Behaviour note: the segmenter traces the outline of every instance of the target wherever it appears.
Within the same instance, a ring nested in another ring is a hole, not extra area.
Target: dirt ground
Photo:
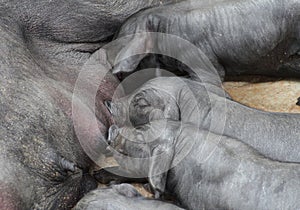
[[[245,78],[241,77],[237,78],[229,78],[233,81],[223,83],[223,86],[234,100],[251,107],[267,111],[277,112],[300,113],[300,106],[296,106],[297,100],[300,96],[300,80],[287,80],[270,78],[262,77],[249,77]]]

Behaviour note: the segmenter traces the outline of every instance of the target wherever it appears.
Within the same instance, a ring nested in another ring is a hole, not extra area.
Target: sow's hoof
[[[119,185],[114,185],[108,188],[104,188],[95,190],[89,193],[79,201],[74,210],[93,210],[93,209],[97,210],[101,209],[102,210],[131,210],[135,209],[150,210],[156,209],[157,210],[178,210],[182,209],[172,204],[165,202],[157,200],[143,198],[132,185],[128,184],[121,184]]]

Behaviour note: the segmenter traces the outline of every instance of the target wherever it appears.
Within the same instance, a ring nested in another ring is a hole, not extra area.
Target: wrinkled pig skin
[[[151,199],[147,199],[141,196],[137,190],[131,185],[127,184],[123,184],[119,185],[114,185],[109,188],[98,189],[91,192],[86,195],[80,201],[73,210],[83,210],[87,209],[92,210],[97,210],[101,209],[110,210],[130,210],[134,209],[147,210],[151,210],[155,209],[160,210],[178,210],[182,209],[172,204],[161,201]]]
[[[82,66],[96,50],[100,48],[116,31],[122,22],[132,14],[144,8],[159,5],[160,1],[85,1],[75,0],[69,1],[47,0],[35,1],[26,0],[10,1],[3,0],[0,4],[0,41],[1,45],[0,62],[0,169],[0,209],[70,209],[84,193],[96,187],[96,183],[88,174],[89,169],[93,164],[81,147],[74,131],[72,119],[72,96],[75,83]],[[106,79],[100,86],[96,101],[96,114],[102,134],[94,130],[88,130],[88,134],[103,137],[111,121],[109,114],[103,104],[103,100],[109,100],[117,84],[116,78],[108,74]],[[82,101],[84,110],[91,109]]]
[[[115,65],[113,71],[114,73],[123,72],[129,72],[135,69],[139,63],[147,54],[152,48],[176,50],[176,43],[170,43],[166,40],[158,44],[153,35],[141,36],[138,35],[139,32],[160,32],[175,35],[189,41],[201,50],[209,59],[217,70],[222,79],[225,75],[253,74],[275,76],[283,76],[300,77],[300,59],[299,55],[300,45],[300,28],[299,21],[300,2],[297,0],[248,0],[242,1],[216,0],[206,1],[191,0],[156,8],[149,9],[135,15],[123,24],[116,39],[128,35],[135,34],[120,51],[119,58],[125,58],[134,51],[146,53],[139,56],[131,57]],[[165,56],[159,56],[160,63],[170,65],[174,69],[182,67],[177,63]],[[189,49],[179,49],[181,57],[187,57],[198,56],[189,51]],[[204,69],[208,72],[212,69]]]
[[[300,184],[299,178],[300,170],[299,164],[278,162],[266,158],[252,148],[240,141],[226,136],[222,136],[198,128],[190,124],[183,124],[179,121],[168,121],[167,123],[164,121],[152,121],[151,124],[141,126],[137,128],[127,127],[118,128],[118,133],[112,141],[117,141],[113,148],[119,147],[130,158],[128,159],[118,155],[115,156],[121,166],[135,172],[148,170],[148,178],[153,180],[152,185],[153,189],[162,191],[166,190],[175,194],[183,207],[191,210],[206,209],[261,209],[300,209],[300,204],[299,200],[300,196],[299,190]],[[137,157],[144,158],[148,155],[154,158],[147,163],[143,161],[138,164],[132,164],[130,157]],[[155,158],[156,150],[164,151],[159,158]],[[172,150],[173,155],[167,155],[166,150]],[[167,175],[163,176],[159,173],[167,171]],[[161,134],[157,137],[152,137],[158,133]],[[121,148],[118,142],[123,142]],[[149,144],[142,144],[146,142],[152,142]],[[184,154],[187,148],[189,152]],[[145,151],[151,151],[149,154]],[[163,177],[167,177],[165,181]]]
[[[174,77],[159,77],[151,80],[139,88],[133,93],[123,98],[118,99],[111,103],[109,108],[114,116],[115,122],[120,126],[130,122],[135,127],[145,124],[152,120],[167,118],[167,119],[180,120],[184,123],[191,123],[201,128],[207,129],[218,134],[232,137],[238,139],[251,146],[267,157],[275,160],[293,162],[300,162],[300,157],[299,153],[300,145],[299,138],[300,114],[276,113],[262,111],[245,106],[239,103],[213,93],[209,92],[210,86],[205,86],[199,82],[187,79]],[[219,88],[220,93],[223,88]]]

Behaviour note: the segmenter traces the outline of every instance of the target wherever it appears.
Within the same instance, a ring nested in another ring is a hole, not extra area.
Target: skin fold
[[[86,142],[93,147],[94,142],[89,142],[89,137],[103,139],[111,122],[111,117],[103,104],[104,100],[110,99],[118,82],[111,74],[107,74],[104,81],[100,84],[95,101],[98,127],[88,127],[90,113],[94,114],[84,98],[76,98],[76,107],[85,112],[75,120],[72,114],[72,98],[75,84],[81,68],[100,47],[109,41],[123,21],[131,15],[144,8],[160,5],[160,1],[93,1],[57,1],[5,0],[0,2],[0,40],[1,44],[0,51],[0,166],[0,209],[70,209],[87,192],[97,186],[96,182],[89,174],[90,168],[94,165],[84,152],[78,140],[74,130],[74,122],[81,122],[82,133],[86,138]]]
[[[165,189],[175,194],[183,206],[188,209],[272,209],[298,209],[300,205],[299,200],[300,195],[298,190],[300,186],[299,177],[300,169],[298,164],[278,162],[266,158],[250,147],[238,140],[225,136],[220,136],[198,128],[190,124],[186,124],[179,121],[163,121],[159,120],[136,128],[128,127],[123,127],[113,131],[118,134],[115,134],[112,140],[112,147],[125,154],[127,158],[118,153],[115,156],[120,165],[130,171],[137,171],[142,174],[146,172],[152,186],[156,190],[163,192]],[[133,157],[148,157],[148,162],[142,161],[138,164],[132,164]],[[159,150],[164,147],[160,157],[155,158],[155,151]],[[174,155],[169,155],[167,151],[172,151]],[[189,152],[182,154],[185,150],[187,147]],[[183,159],[179,157],[183,155]]]

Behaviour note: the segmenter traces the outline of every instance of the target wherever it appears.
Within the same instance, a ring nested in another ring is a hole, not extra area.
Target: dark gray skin
[[[114,147],[131,157],[139,157],[154,156],[158,154],[154,152],[160,150],[173,155],[164,155],[163,158],[154,158],[153,161],[143,162],[139,165],[131,163],[132,159],[120,158],[116,154],[116,158],[120,165],[130,171],[139,171],[142,175],[146,170],[153,188],[163,193],[165,189],[174,193],[185,208],[193,210],[204,209],[260,209],[300,209],[300,194],[299,190],[300,184],[299,178],[300,172],[300,168],[299,164],[277,162],[264,157],[250,147],[238,140],[224,136],[220,136],[212,133],[208,136],[208,132],[197,128],[192,125],[186,124],[182,124],[178,121],[168,121],[166,128],[161,121],[151,122],[151,125],[145,125],[140,127],[134,131],[129,127],[120,128],[112,141]],[[185,147],[189,147],[192,142],[193,144],[189,153],[185,154],[185,158],[181,161],[176,159],[181,156]],[[155,142],[148,144],[142,144],[152,139],[151,134],[161,133]],[[171,169],[164,175],[157,175],[167,169]],[[172,165],[175,161],[179,161],[179,163]],[[202,146],[205,139],[205,147]],[[213,151],[209,157],[209,151]]]
[[[250,108],[231,100],[213,93],[208,94],[206,87],[201,83],[187,79],[175,77],[162,77],[151,80],[138,89],[132,94],[128,96],[114,101],[109,107],[113,116],[116,124],[123,126],[130,122],[134,127],[145,124],[152,120],[162,119],[165,118],[175,120],[180,120],[185,123],[191,123],[201,128],[208,129],[213,132],[218,134],[232,137],[238,139],[251,146],[267,157],[275,160],[291,162],[300,162],[300,143],[299,139],[300,133],[300,114],[276,113],[266,112]]]
[[[206,1],[190,0],[169,5],[159,8],[148,9],[137,14],[132,17],[127,21],[123,25],[116,38],[118,38],[135,33],[136,35],[126,42],[126,46],[121,46],[123,50],[117,49],[119,53],[118,57],[123,58],[135,51],[140,52],[146,52],[154,48],[158,49],[167,48],[174,51],[179,51],[173,48],[176,43],[170,43],[162,41],[158,42],[151,35],[147,36],[140,36],[136,33],[143,32],[158,32],[176,35],[190,42],[203,51],[215,67],[222,79],[225,75],[255,74],[273,76],[283,76],[300,77],[300,56],[299,52],[300,48],[300,2],[296,0],[216,0]],[[113,69],[113,73],[124,72],[129,72],[135,70],[139,63],[148,53],[139,56],[131,57],[115,65]],[[173,61],[164,56],[160,56],[160,62],[177,69],[182,67]],[[182,57],[198,57],[187,49],[179,49],[180,53]],[[208,72],[212,69],[204,69]],[[190,72],[193,78],[194,74]]]
[[[132,185],[126,184],[122,184],[118,185],[114,185],[108,188],[98,189],[91,192],[86,195],[80,201],[73,210],[87,210],[85,209],[94,210],[131,210],[135,209],[146,210],[151,210],[155,209],[160,210],[178,210],[183,209],[171,204],[158,200],[148,199],[144,198]]]
[[[90,58],[91,54],[102,46],[112,36],[123,21],[134,13],[144,8],[161,4],[158,0],[148,1],[85,1],[75,0],[69,1],[47,0],[35,1],[26,0],[10,1],[3,0],[0,5],[0,51],[0,162],[0,209],[70,209],[84,193],[96,187],[95,181],[88,175],[89,169],[94,165],[83,151],[75,134],[72,119],[72,96],[75,82],[82,66]],[[85,133],[103,140],[111,121],[110,116],[102,101],[109,99],[112,95],[117,82],[112,75],[108,75],[105,82],[100,85],[98,94],[96,98],[96,115],[98,120],[100,132],[96,129],[89,130]],[[91,112],[90,108],[85,103],[84,99],[79,98],[83,109]],[[90,121],[85,116],[81,116],[81,122]]]

